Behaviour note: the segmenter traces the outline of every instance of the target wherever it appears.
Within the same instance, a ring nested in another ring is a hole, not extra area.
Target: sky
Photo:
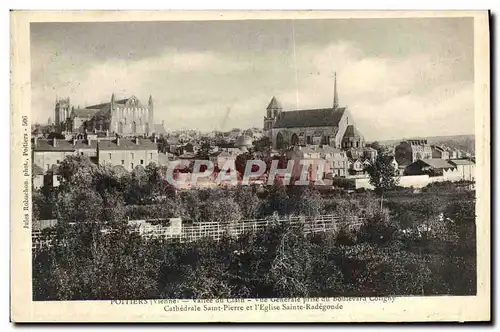
[[[474,133],[474,47],[472,18],[381,18],[369,19],[261,20],[223,21],[62,23],[31,23],[31,38],[32,122],[46,123],[50,116],[54,121],[54,105],[57,97],[70,97],[72,105],[81,107],[109,101],[113,92],[119,98],[134,95],[146,105],[150,94],[154,100],[155,123],[164,123],[167,130],[194,129],[206,131],[236,128],[263,127],[263,118],[270,99],[275,95],[286,110],[332,107],[333,100],[333,73],[337,72],[337,86],[340,106],[347,106],[357,126],[368,141],[420,136],[436,136]]]

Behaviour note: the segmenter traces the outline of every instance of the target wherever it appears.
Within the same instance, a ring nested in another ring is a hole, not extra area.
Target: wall
[[[304,139],[307,143],[307,136],[311,136],[311,140],[313,140],[313,134],[317,131],[321,131],[323,134],[323,136],[330,136],[330,145],[334,147],[341,148],[342,139],[344,135],[347,128],[348,124],[355,124],[349,111],[346,109],[343,115],[338,124],[338,131],[336,126],[311,127],[289,128],[272,128],[272,144],[273,148],[277,148],[277,134],[280,133],[284,136],[284,141],[291,145],[291,138],[293,134],[300,135],[300,133],[304,133]]]
[[[111,122],[111,131],[127,134],[134,134],[132,123],[136,122],[136,128],[135,133],[140,134],[146,133],[153,130],[154,124],[150,122],[150,110],[146,107],[139,108],[137,107],[124,107],[114,106],[117,108],[113,110]]]
[[[42,188],[44,185],[44,176],[42,175],[37,175],[33,176],[33,187],[36,189]]]
[[[110,166],[122,165],[126,170],[131,171],[138,165],[145,167],[152,162],[158,164],[158,150],[99,150],[98,153],[99,164],[104,165],[112,165]]]
[[[442,176],[430,177],[427,175],[417,175],[413,176],[400,176],[399,186],[403,187],[412,188],[410,187],[417,188],[422,188],[433,182],[452,181]],[[373,190],[374,188],[369,182],[368,178],[361,179],[357,178],[359,179],[354,179],[355,183],[355,188],[357,189],[364,188]]]
[[[66,156],[75,155],[75,152],[71,151],[34,151],[33,154],[34,154],[33,159],[35,164],[42,168],[45,172],[53,166],[59,163],[56,161],[62,162]]]
[[[457,165],[457,171],[459,172],[460,176],[463,180],[472,181],[476,180],[475,179],[475,165]]]

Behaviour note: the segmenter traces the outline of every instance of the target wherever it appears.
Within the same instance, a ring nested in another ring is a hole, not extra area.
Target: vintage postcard
[[[485,11],[394,11],[386,12],[310,11],[184,12],[140,11],[12,11],[11,16],[11,180],[11,319],[15,322],[355,322],[490,321],[490,104],[489,13]]]

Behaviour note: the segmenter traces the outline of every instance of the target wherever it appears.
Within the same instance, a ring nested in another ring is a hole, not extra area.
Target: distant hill
[[[377,141],[382,145],[396,145],[400,142],[406,139],[427,139],[429,144],[442,145],[448,146],[448,147],[462,150],[467,152],[474,153],[475,151],[475,135],[453,135],[451,136],[444,136],[422,137],[410,137],[392,140]]]

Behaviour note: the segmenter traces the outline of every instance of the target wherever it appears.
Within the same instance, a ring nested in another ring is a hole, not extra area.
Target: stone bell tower
[[[267,107],[267,112],[265,117],[264,118],[264,135],[270,138],[271,138],[272,134],[272,129],[276,121],[276,120],[282,111],[282,107],[278,100],[273,96],[268,106]]]

